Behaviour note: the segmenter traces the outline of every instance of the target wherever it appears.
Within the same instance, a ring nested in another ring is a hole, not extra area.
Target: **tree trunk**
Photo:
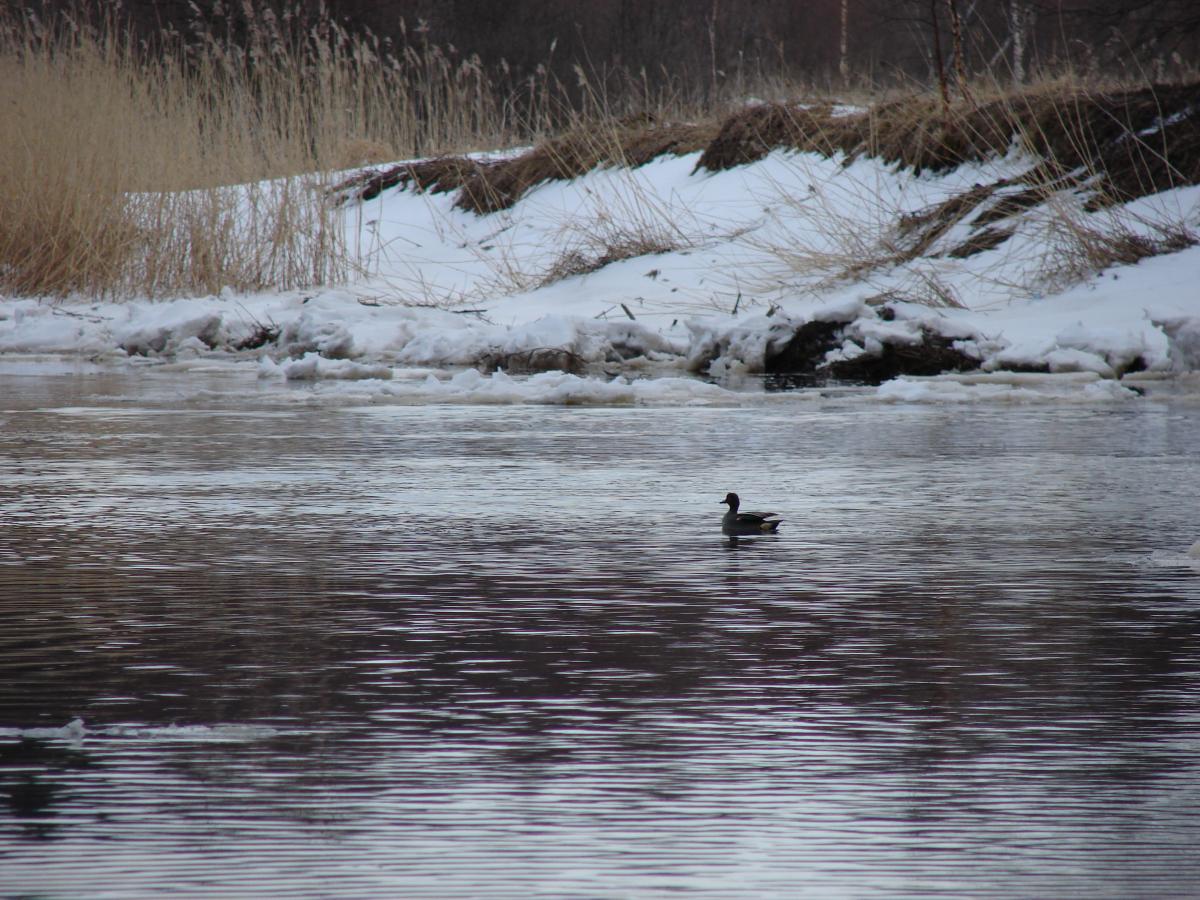
[[[938,19],[938,0],[930,0],[933,62],[939,87],[942,102],[944,110],[948,111],[950,103],[949,93],[941,46],[940,30]]]
[[[1014,86],[1020,87],[1025,82],[1025,32],[1027,19],[1026,0],[1009,0],[1009,28],[1012,47],[1012,78]]]
[[[848,53],[848,0],[840,0],[840,32],[839,55],[839,74],[843,85],[847,85],[849,76]]]
[[[718,92],[717,44],[716,32],[719,0],[713,0],[711,15],[708,22],[708,31],[711,73],[711,88],[713,101],[715,102]]]
[[[951,25],[955,74],[957,84],[960,96],[973,103],[969,89],[962,29],[962,23],[958,8],[957,0],[945,0]]]

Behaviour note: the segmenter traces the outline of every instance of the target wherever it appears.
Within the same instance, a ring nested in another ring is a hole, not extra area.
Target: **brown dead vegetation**
[[[931,245],[954,226],[972,213],[1001,186],[1000,182],[989,184],[978,184],[931,207],[902,217],[899,222],[897,231],[901,245],[897,249],[897,261],[906,261],[924,255]]]
[[[945,256],[952,258],[963,259],[994,248],[1008,240],[1014,233],[1012,229],[993,226],[977,230],[968,238],[946,252]]]
[[[574,248],[564,251],[538,280],[538,286],[543,287],[571,277],[589,274],[613,263],[629,259],[666,253],[678,249],[678,244],[663,239],[655,235],[628,234],[605,242],[602,248],[591,250],[584,248]]]
[[[703,150],[696,169],[718,171],[757,160],[776,148],[788,148],[830,155],[842,153],[848,161],[866,154],[919,172],[940,170],[1006,153],[1016,142],[1046,162],[1025,179],[1029,193],[1010,194],[980,214],[980,227],[1040,202],[1047,185],[1088,186],[1093,190],[1092,208],[1186,184],[1200,183],[1200,82],[1186,84],[1103,91],[1049,84],[1020,94],[1000,94],[979,102],[960,101],[947,109],[934,96],[921,94],[886,102],[859,114],[837,114],[829,104],[793,105],[775,103],[750,106],[723,120],[691,124],[661,123],[645,115],[606,123],[581,125],[510,159],[487,162],[451,157],[406,164],[355,178],[339,187],[367,200],[386,188],[413,184],[423,190],[458,190],[457,207],[482,214],[509,208],[533,186],[546,181],[572,179],[600,166],[640,166],[661,155],[684,155]],[[965,201],[987,199],[973,195]]]
[[[437,158],[366,173],[338,186],[339,193],[369,199],[390,187],[411,185],[434,192],[459,191],[454,206],[481,215],[509,208],[535,185],[552,180],[569,180],[603,166],[640,166],[660,156],[702,152],[695,169],[713,172],[756,161],[780,147],[841,157],[848,163],[865,155],[916,171],[943,171],[960,164],[1003,155],[1017,145],[1040,161],[1020,177],[978,184],[939,203],[900,218],[886,248],[889,263],[901,263],[933,252],[959,259],[999,247],[1015,232],[1008,220],[1065,192],[1083,192],[1088,213],[1140,196],[1200,181],[1200,82],[1188,84],[1103,91],[1050,83],[1016,94],[998,92],[945,107],[935,95],[916,95],[882,103],[858,114],[837,114],[830,104],[759,104],[717,121],[694,124],[661,123],[648,115],[579,126],[507,160],[477,161],[461,157]],[[1196,238],[1186,230],[1148,238],[1122,233],[1105,237],[1085,222],[1067,222],[1068,237],[1089,264],[1126,262],[1186,246]],[[543,283],[591,271],[634,252],[571,248],[543,278]],[[967,234],[947,249],[934,246],[962,222]],[[638,247],[650,254],[664,247]]]
[[[603,166],[639,167],[662,155],[685,155],[705,148],[716,133],[716,124],[660,124],[647,117],[633,117],[610,123],[577,127],[561,135],[542,142],[526,152],[505,160],[477,161],[461,157],[447,157],[398,165],[383,171],[359,174],[336,186],[338,194],[368,201],[389,188],[410,186],[434,192],[460,190],[455,206],[481,215],[509,208],[532,187],[545,181],[573,179]]]
[[[662,124],[637,119],[598,127],[579,127],[560,136],[543,142],[522,155],[478,168],[465,183],[455,204],[458,208],[482,214],[508,209],[533,186],[549,180],[569,180],[604,166],[640,166],[662,155],[686,155],[703,147],[711,137],[712,129],[704,125]]]
[[[757,161],[776,148],[789,148],[829,155],[843,148],[848,127],[846,117],[835,117],[829,104],[813,106],[774,103],[751,106],[725,120],[697,163],[697,168],[714,172]]]
[[[1004,154],[1017,142],[1046,161],[1058,176],[1073,172],[1095,178],[1096,206],[1200,181],[1200,82],[1107,91],[1049,85],[1016,95],[1004,94],[976,104],[962,101],[946,110],[933,95],[917,95],[885,103],[859,114],[834,116],[828,107],[758,106],[728,118],[697,166],[712,172],[757,159],[773,149],[785,148],[824,153],[843,152],[849,160],[865,154],[921,172],[946,170],[962,163]]]
[[[972,224],[976,227],[984,227],[1014,216],[1043,202],[1047,196],[1045,186],[1026,187],[1012,193],[1007,193],[999,197],[996,202],[981,211],[974,219]]]
[[[411,184],[419,190],[435,193],[448,192],[462,188],[476,171],[484,166],[480,163],[465,157],[438,157],[432,159],[399,164],[383,170],[359,173],[333,187],[333,192],[362,200],[372,200],[384,191],[398,186],[404,188]]]

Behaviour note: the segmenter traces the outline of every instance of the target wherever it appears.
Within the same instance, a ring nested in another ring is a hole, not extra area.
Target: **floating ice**
[[[277,730],[268,726],[240,724],[150,726],[146,725],[121,725],[98,728],[87,728],[82,718],[76,717],[62,727],[0,728],[0,738],[25,738],[46,740],[65,741],[78,744],[87,739],[131,739],[144,741],[199,742],[242,742],[266,739],[278,734]]]
[[[77,717],[65,725],[58,727],[40,727],[22,728],[0,727],[0,738],[8,737],[68,741],[74,743],[80,742],[88,733],[82,719]]]
[[[1156,550],[1151,553],[1148,561],[1155,566],[1168,567],[1188,568],[1200,573],[1200,539],[1191,545],[1184,553],[1176,550]]]
[[[380,397],[412,402],[579,405],[737,405],[745,401],[746,395],[692,378],[670,377],[640,379],[583,377],[561,372],[544,372],[525,377],[512,377],[500,370],[488,376],[470,368],[443,381],[431,374],[421,383],[391,383],[380,390]]]
[[[389,366],[378,364],[366,364],[344,359],[328,359],[315,352],[307,352],[299,359],[286,359],[277,364],[266,356],[260,361],[259,372],[261,377],[280,375],[290,381],[326,379],[349,380],[364,380],[368,379],[389,380],[394,376],[392,370]]]
[[[891,402],[953,403],[989,401],[1024,402],[1106,402],[1128,400],[1138,397],[1138,393],[1115,380],[1103,378],[1096,373],[1087,371],[1052,374],[1000,372],[950,374],[925,377],[902,377],[886,382],[877,389],[876,395],[879,399]]]

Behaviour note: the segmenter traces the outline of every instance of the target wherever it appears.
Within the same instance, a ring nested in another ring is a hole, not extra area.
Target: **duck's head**
[[[732,492],[727,494],[724,500],[720,501],[720,503],[729,505],[732,510],[736,510],[740,503],[738,495]]]

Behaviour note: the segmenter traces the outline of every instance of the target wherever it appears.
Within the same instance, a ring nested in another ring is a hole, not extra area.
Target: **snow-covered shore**
[[[350,285],[284,293],[233,294],[162,301],[61,301],[0,297],[0,353],[81,356],[109,365],[196,360],[254,370],[269,381],[357,381],[357,390],[404,402],[733,402],[748,395],[693,377],[699,372],[728,387],[745,375],[763,372],[770,353],[809,321],[836,321],[844,325],[829,360],[848,359],[935,335],[977,363],[977,375],[886,381],[872,395],[887,401],[987,399],[1041,393],[1104,401],[1137,396],[1146,384],[1192,384],[1185,374],[1200,369],[1200,247],[1195,246],[1079,277],[1061,223],[1085,216],[1090,228],[1149,234],[1166,227],[1200,231],[1200,187],[1179,188],[1098,213],[1083,213],[1079,196],[1067,193],[1008,218],[1012,236],[998,246],[965,255],[951,252],[969,236],[972,216],[951,224],[909,259],[894,251],[905,235],[896,227],[975,185],[1019,174],[1034,163],[1018,155],[921,176],[864,157],[852,162],[778,150],[760,161],[715,173],[695,172],[696,156],[663,157],[634,170],[602,169],[568,182],[546,182],[507,210],[482,216],[453,208],[454,196],[395,187],[368,201],[348,200],[344,208],[346,238],[360,276]]]

